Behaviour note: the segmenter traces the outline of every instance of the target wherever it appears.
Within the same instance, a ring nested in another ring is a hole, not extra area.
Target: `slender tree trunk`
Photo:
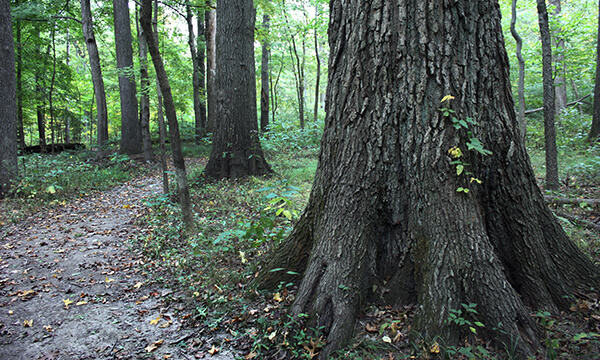
[[[44,89],[41,77],[43,76],[37,71],[35,76],[36,88],[36,111],[38,131],[39,144],[42,152],[46,152],[46,142],[45,121],[44,98]]]
[[[316,125],[318,118],[318,114],[320,94],[320,87],[321,65],[321,61],[319,51],[319,45],[318,40],[317,27],[319,15],[319,5],[320,4],[316,3],[315,8],[315,17],[314,40],[315,51],[316,63],[316,76],[314,105],[313,116],[313,121]]]
[[[600,16],[598,22],[597,38],[596,57],[596,70],[594,92],[593,114],[592,123],[587,139],[587,144],[593,145],[597,140],[600,133]],[[599,2],[599,12],[600,10],[600,0]]]
[[[81,5],[83,34],[85,39],[90,61],[91,72],[97,106],[97,115],[98,119],[97,134],[97,139],[99,148],[98,157],[104,157],[106,148],[108,141],[108,123],[106,99],[104,84],[100,64],[99,55],[93,29],[93,25],[90,4],[90,0],[80,0]]]
[[[138,107],[136,93],[136,84],[133,66],[132,38],[131,34],[130,15],[128,5],[128,0],[113,0],[114,23],[117,67],[119,75],[119,86],[121,109],[121,129],[120,152],[128,155],[138,154],[142,152],[142,137],[138,113]]]
[[[218,114],[219,118],[213,137],[213,145],[209,161],[204,172],[212,178],[238,178],[253,175],[263,175],[273,172],[265,159],[260,145],[257,119],[256,86],[254,55],[254,35],[255,13],[252,0],[219,0],[217,4],[217,97]]]
[[[56,51],[55,34],[55,30],[56,24],[52,24],[51,37],[51,45],[53,54],[52,55],[52,75],[51,79],[49,92],[48,97],[49,101],[50,119],[51,141],[51,152],[54,153],[55,151],[56,138],[55,133],[55,116],[54,111],[53,96],[56,77]]]
[[[299,121],[301,129],[304,129],[305,125],[304,104],[304,65],[304,55],[301,60],[301,58],[298,52],[294,35],[291,35],[291,41],[290,52],[292,57],[296,87],[297,97],[298,101]],[[303,50],[304,48],[304,41],[303,43]]]
[[[519,66],[518,93],[518,100],[519,104],[518,119],[520,126],[522,134],[523,140],[525,140],[526,132],[525,108],[524,85],[524,74],[525,64],[524,59],[522,55],[522,39],[516,30],[517,10],[516,8],[517,0],[512,0],[511,11],[511,26],[510,24],[511,33],[514,38],[516,42],[516,55],[518,60]]]
[[[197,18],[198,33],[197,42],[197,50],[195,55],[198,69],[199,81],[200,112],[200,122],[202,131],[198,140],[199,144],[206,133],[207,116],[206,97],[206,73],[205,64],[206,42],[205,19],[205,11],[199,11]]]
[[[206,87],[207,109],[207,132],[214,133],[217,121],[216,116],[217,116],[216,89],[216,68],[217,64],[216,59],[216,42],[217,12],[214,8],[212,0],[207,2],[207,6],[212,9],[205,12],[206,28],[206,59],[207,63],[206,68]]]
[[[555,125],[555,95],[553,78],[552,73],[552,53],[551,36],[549,28],[547,8],[544,0],[537,0],[537,6],[542,45],[543,77],[544,99],[543,98],[544,112],[544,127],[545,147],[546,169],[546,188],[549,190],[557,190],[559,185],[556,142]]]
[[[0,198],[4,197],[10,190],[13,184],[18,178],[17,134],[17,111],[15,61],[15,53],[14,48],[12,23],[9,0],[0,0],[0,80],[0,110],[0,152]]]
[[[140,77],[140,121],[141,131],[145,161],[151,163],[155,161],[152,146],[152,142],[150,130],[150,98],[149,94],[150,90],[150,81],[148,72],[147,47],[145,36],[139,24],[138,12],[136,12],[136,25],[138,36],[139,45]]]
[[[553,53],[553,69],[554,79],[555,101],[555,114],[560,117],[561,113],[567,106],[567,95],[565,73],[566,73],[565,68],[566,64],[564,55],[565,43],[560,26],[560,19],[558,19],[562,10],[560,0],[549,0],[549,5],[553,6],[552,17],[557,18],[556,22],[558,26],[551,31],[552,42],[555,50]]]
[[[16,85],[17,107],[18,138],[19,147],[22,149],[26,146],[25,139],[25,132],[23,118],[23,100],[22,77],[22,70],[23,66],[22,55],[21,32],[22,32],[21,25],[21,21],[17,19],[15,23],[16,41]],[[19,6],[19,1],[17,1],[16,5]]]
[[[159,127],[160,160],[162,172],[163,186],[163,194],[169,194],[169,182],[165,142],[166,144],[167,131],[164,119],[163,104],[163,98],[159,80],[157,75],[157,115]],[[157,44],[159,44],[158,31],[158,0],[154,0],[154,5],[153,20],[152,25]]]
[[[169,127],[170,142],[175,170],[177,178],[179,197],[183,223],[188,233],[194,228],[193,212],[190,198],[184,159],[181,148],[179,129],[175,108],[170,86],[158,46],[157,37],[153,34],[152,25],[152,0],[143,0],[142,3],[140,20],[152,59],[164,98],[164,104]]]
[[[486,325],[477,334],[500,345],[515,345],[523,358],[538,351],[540,332],[530,314],[533,308],[555,312],[568,309],[575,294],[595,292],[600,282],[600,271],[570,240],[547,207],[528,158],[514,110],[509,73],[509,62],[504,46],[499,5],[494,2],[471,1],[449,2],[386,0],[330,1],[331,14],[329,33],[330,53],[325,126],[317,169],[308,205],[289,238],[275,251],[256,279],[257,284],[275,288],[281,281],[301,283],[290,311],[307,329],[319,327],[325,343],[317,358],[324,359],[352,335],[356,317],[369,301],[397,305],[415,304],[417,309],[411,329],[426,342],[441,338],[450,346],[468,338],[470,330],[447,320],[452,309],[459,310],[462,304],[477,304],[477,320]],[[475,122],[457,130],[451,116],[445,116],[440,108],[452,108],[457,119],[473,118]],[[473,175],[457,174],[455,148],[464,149],[460,158]],[[468,150],[476,137],[489,152]],[[454,95],[454,99],[439,103],[447,95]]]
[[[193,101],[195,124],[195,140],[196,144],[200,144],[204,131],[205,126],[203,123],[203,118],[201,112],[200,85],[200,81],[198,61],[196,50],[196,43],[193,26],[193,16],[189,2],[186,6],[186,20],[188,28],[188,44],[192,61],[193,72],[192,70],[193,86],[192,92],[193,94]]]
[[[262,25],[265,33],[262,42],[261,67],[261,103],[260,126],[261,132],[266,133],[269,127],[269,73],[270,75],[269,66],[270,49],[269,32],[269,27],[270,19],[269,15],[265,13],[263,16],[263,21]]]

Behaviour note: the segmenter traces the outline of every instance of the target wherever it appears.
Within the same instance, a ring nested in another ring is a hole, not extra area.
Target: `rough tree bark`
[[[254,35],[255,13],[252,0],[220,0],[217,4],[217,52],[216,56],[217,66],[217,108],[219,119],[214,132],[211,155],[205,170],[206,175],[216,179],[225,178],[237,178],[252,175],[264,175],[272,171],[265,159],[260,145],[257,120],[256,87],[254,56]]]
[[[594,93],[593,114],[592,125],[589,133],[587,139],[588,144],[594,144],[600,134],[600,16],[598,22],[597,42],[596,55],[596,69],[595,82]],[[598,4],[600,12],[600,0]]]
[[[516,29],[517,11],[516,4],[517,6],[517,0],[512,0],[511,7],[511,20],[510,27],[511,33],[516,42],[516,55],[518,60],[519,68],[518,91],[518,100],[519,104],[518,119],[523,139],[525,139],[526,133],[525,107],[524,86],[524,76],[525,62],[522,53],[522,39]]]
[[[128,0],[113,0],[114,23],[117,69],[119,74],[119,86],[121,110],[121,129],[120,152],[128,155],[138,154],[142,152],[142,137],[138,113],[138,106],[137,102],[135,76],[133,70],[133,62],[132,41],[130,19],[130,14],[128,4]]]
[[[543,84],[544,129],[545,145],[546,181],[545,185],[547,190],[557,190],[559,183],[557,157],[556,137],[555,130],[555,92],[552,71],[552,55],[551,36],[549,28],[548,15],[545,0],[537,0],[537,7],[542,46]]]
[[[314,40],[315,51],[316,65],[316,73],[315,92],[313,114],[313,121],[316,125],[318,118],[318,114],[320,94],[320,88],[321,66],[321,61],[319,51],[318,33],[317,31],[319,20],[319,5],[317,2],[315,5],[315,17]]]
[[[97,139],[99,148],[98,157],[103,157],[105,148],[108,141],[108,120],[105,90],[100,64],[99,54],[93,30],[93,25],[90,4],[90,0],[80,0],[82,15],[82,24],[83,32],[89,56],[92,79],[97,107],[97,116],[98,120],[97,131]]]
[[[269,127],[269,68],[270,46],[269,34],[270,20],[269,14],[265,13],[263,16],[262,26],[265,33],[262,40],[261,69],[261,100],[260,126],[261,132],[266,133]]]
[[[0,0],[0,79],[3,79],[0,83],[0,117],[0,198],[4,197],[10,190],[12,182],[17,181],[18,169],[17,142],[17,110],[16,87],[15,58],[12,24],[9,0]]]
[[[417,304],[412,329],[430,341],[439,336],[454,345],[466,333],[448,320],[449,310],[460,308],[462,303],[477,303],[478,320],[484,323],[482,337],[510,345],[515,340],[521,353],[534,353],[539,345],[537,327],[530,315],[530,308],[554,311],[568,308],[575,295],[599,286],[600,272],[566,235],[544,202],[518,129],[508,72],[509,63],[503,42],[499,5],[495,1],[381,0],[359,0],[350,2],[332,1],[329,33],[330,53],[326,119],[319,161],[309,203],[291,235],[276,250],[255,281],[257,286],[271,288],[283,281],[301,282],[291,314],[308,314],[307,327],[322,326],[326,343],[318,358],[329,354],[351,336],[356,316],[366,302],[385,302],[392,305]],[[466,129],[456,129],[453,122],[438,109],[452,107],[458,120],[471,117],[478,123],[468,128],[492,153],[488,155],[466,150],[470,137]],[[463,149],[463,160],[480,184],[463,174],[459,177],[448,150],[457,146]],[[450,106],[439,102],[446,95],[455,95]],[[468,194],[456,189],[470,187]],[[278,267],[288,271],[271,272]]]
[[[206,41],[205,18],[206,12],[202,10],[198,12],[197,18],[198,34],[196,42],[196,52],[195,56],[198,68],[199,82],[200,112],[200,121],[202,129],[202,133],[197,138],[197,143],[200,144],[202,139],[206,134],[207,115],[206,96],[206,68],[205,64],[206,52]]]
[[[167,74],[160,53],[157,40],[152,28],[152,0],[143,0],[140,15],[140,20],[146,39],[149,52],[151,56],[164,99],[164,106],[169,127],[170,143],[172,152],[173,162],[177,179],[180,206],[182,213],[182,219],[185,227],[188,232],[194,228],[193,213],[190,197],[184,158],[182,153],[179,129],[174,102]]]

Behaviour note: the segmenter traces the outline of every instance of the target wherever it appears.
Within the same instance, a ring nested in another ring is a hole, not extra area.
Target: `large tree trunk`
[[[10,189],[13,182],[17,180],[18,170],[17,143],[17,110],[16,87],[15,56],[13,38],[13,34],[9,0],[0,0],[0,79],[3,79],[0,83],[0,117],[0,198],[4,197]]]
[[[164,99],[164,105],[169,127],[170,143],[172,152],[173,162],[176,174],[178,187],[180,205],[182,213],[182,219],[187,231],[192,230],[194,225],[193,214],[190,197],[184,158],[182,152],[178,121],[168,77],[159,50],[157,39],[152,30],[152,0],[142,0],[140,19],[141,23],[152,59],[160,86]]]
[[[544,118],[545,153],[546,171],[546,189],[551,190],[557,190],[559,183],[557,157],[555,126],[555,92],[552,71],[552,54],[551,37],[549,28],[548,15],[545,0],[537,0],[537,6],[542,46],[543,78],[543,96]]]
[[[214,8],[214,1],[211,0],[206,2],[207,6],[210,10],[205,12],[206,30],[206,82],[207,116],[207,132],[212,133],[215,131],[217,121],[216,84],[216,42],[217,12]]]
[[[324,358],[352,335],[355,318],[366,302],[383,301],[393,305],[417,304],[417,312],[412,329],[429,341],[438,336],[455,345],[466,331],[448,320],[449,311],[470,303],[477,303],[477,319],[486,325],[479,334],[500,344],[519,339],[518,348],[523,353],[534,353],[539,345],[538,332],[529,308],[555,311],[568,308],[574,294],[598,287],[600,278],[597,267],[570,241],[547,207],[533,174],[516,119],[508,72],[509,62],[504,48],[498,3],[483,1],[440,2],[436,0],[404,1],[363,0],[350,3],[332,0],[329,35],[330,51],[326,120],[319,162],[309,202],[294,230],[264,267],[256,280],[259,286],[274,287],[281,281],[300,281],[294,272],[303,274],[296,299],[291,309],[292,315],[309,314],[306,327],[322,326],[326,344],[319,357]],[[461,159],[473,175],[458,174],[449,149],[463,148]],[[473,118],[477,123],[459,129],[439,108],[452,108],[457,119]],[[492,154],[466,149],[476,136]],[[454,95],[456,99],[440,104],[445,95]],[[285,268],[280,272],[270,272],[275,268]]]
[[[594,144],[600,134],[600,16],[598,22],[597,38],[596,59],[596,70],[594,92],[593,114],[592,125],[586,141],[590,144]],[[598,4],[600,12],[600,0]]]
[[[133,68],[132,38],[131,34],[130,15],[128,5],[128,0],[113,0],[114,22],[117,68],[119,75],[119,84],[121,107],[121,131],[120,152],[129,155],[142,153],[142,137],[138,113],[138,107],[136,93],[136,86]]]
[[[271,169],[264,158],[258,135],[255,68],[254,59],[254,33],[255,13],[252,0],[220,0],[217,5],[217,102],[219,119],[213,137],[213,145],[210,158],[205,170],[207,175],[214,178],[237,178],[252,175],[261,175],[270,173]]]
[[[261,69],[261,89],[260,104],[261,102],[260,111],[260,128],[263,133],[267,132],[269,127],[269,58],[270,52],[269,29],[270,17],[266,12],[263,16],[262,26],[265,33],[262,40]]]
[[[103,79],[101,71],[99,55],[97,46],[93,30],[93,25],[90,4],[90,0],[80,0],[82,15],[82,24],[83,32],[89,56],[92,79],[97,107],[97,116],[98,120],[97,131],[97,139],[99,148],[98,155],[100,157],[104,156],[104,151],[108,141],[108,120],[106,98]]]

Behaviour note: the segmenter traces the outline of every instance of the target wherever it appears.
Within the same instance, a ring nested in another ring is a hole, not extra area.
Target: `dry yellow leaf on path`
[[[106,276],[105,282],[107,283],[111,283],[110,282],[114,281],[114,279],[110,279]]]
[[[74,303],[73,302],[72,300],[68,299],[63,299],[64,304],[66,308],[68,308],[70,304]]]
[[[32,327],[33,323],[33,319],[29,320],[24,320],[23,325],[25,327]]]
[[[213,345],[211,349],[208,351],[211,355],[212,356],[213,356],[219,352],[219,349],[217,348]]]
[[[135,284],[134,287],[134,288],[138,289],[144,284],[141,282],[139,282]]]
[[[80,301],[75,304],[78,306],[87,304],[87,301]]]
[[[155,319],[150,321],[150,324],[153,325],[157,325],[160,319],[161,319],[161,315],[159,314]]]

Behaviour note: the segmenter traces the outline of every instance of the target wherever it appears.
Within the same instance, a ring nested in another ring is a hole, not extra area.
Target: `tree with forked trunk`
[[[461,308],[461,304],[477,304],[478,320],[486,325],[478,334],[499,344],[515,345],[522,354],[532,354],[539,348],[539,332],[529,310],[541,309],[553,312],[568,309],[575,297],[598,287],[600,279],[598,268],[569,239],[544,202],[529,161],[516,118],[509,79],[509,63],[503,41],[499,6],[496,1],[374,0],[332,1],[329,33],[330,51],[326,119],[319,161],[309,203],[290,236],[276,249],[255,280],[258,287],[274,288],[282,281],[299,283],[298,293],[290,311],[293,316],[307,314],[306,327],[322,327],[326,343],[318,357],[324,358],[350,338],[357,313],[367,302],[381,302],[393,305],[417,304],[412,330],[428,341],[439,337],[454,345],[466,334],[458,325],[448,321],[450,310]]]

